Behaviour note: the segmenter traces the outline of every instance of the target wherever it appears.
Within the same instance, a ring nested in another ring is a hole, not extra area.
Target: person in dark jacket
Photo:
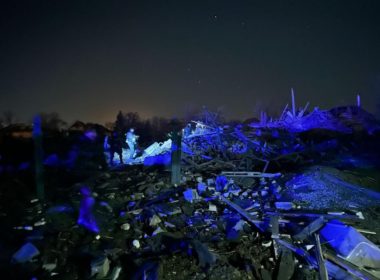
[[[109,139],[110,151],[110,164],[113,165],[114,154],[117,153],[119,157],[120,161],[120,164],[123,164],[122,149],[123,144],[123,140],[121,136],[123,134],[116,132],[118,131],[113,131]]]

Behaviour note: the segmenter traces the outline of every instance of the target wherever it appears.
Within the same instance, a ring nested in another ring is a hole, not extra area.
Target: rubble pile
[[[366,222],[368,210],[359,202],[354,207],[346,208],[346,204],[337,204],[333,211],[322,203],[318,209],[314,198],[298,196],[300,192],[295,193],[295,199],[290,198],[295,189],[313,185],[311,172],[292,176],[276,173],[226,171],[212,177],[208,171],[200,173],[185,172],[181,185],[172,186],[166,173],[152,167],[148,169],[138,166],[132,166],[122,171],[106,172],[95,178],[73,186],[68,195],[69,204],[43,205],[37,200],[32,200],[23,224],[13,229],[24,236],[24,242],[12,256],[12,262],[16,273],[40,278],[75,279],[91,278],[99,279],[305,279],[329,278],[340,279],[354,278],[376,279],[378,276],[380,249],[364,235],[372,239],[374,233]],[[330,174],[320,169],[319,178]],[[312,189],[310,192],[320,196],[326,195]],[[376,207],[374,198],[372,207]]]
[[[195,121],[195,130],[190,123],[182,132],[174,131],[166,142],[152,144],[142,151],[137,148],[137,140],[129,145],[128,158],[124,164],[120,145],[120,163],[67,188],[54,191],[60,194],[47,201],[31,200],[28,206],[17,211],[24,211],[21,220],[11,221],[11,209],[3,209],[2,216],[12,225],[13,243],[3,247],[14,251],[4,250],[11,264],[6,279],[225,279],[380,279],[379,218],[380,207],[379,178],[373,178],[378,172],[378,143],[380,127],[377,121],[358,107],[337,108],[332,110],[307,112],[307,106],[296,112],[293,99],[293,112],[285,110],[279,120],[268,120],[264,113],[260,122],[234,125],[219,125]]]
[[[225,126],[223,128],[211,127],[201,133],[194,133],[189,136],[184,138],[182,142],[182,168],[194,172],[199,172],[203,170],[219,170],[223,169],[232,170],[261,170],[265,173],[268,168],[280,169],[290,163],[298,163],[303,160],[316,160],[321,157],[321,151],[327,151],[330,149],[336,148],[337,144],[328,137],[317,142],[309,143],[307,136],[304,140],[300,135],[294,134],[288,131],[279,129],[274,130],[266,128],[259,129],[251,127],[247,125],[239,125],[235,127]],[[154,143],[144,151],[142,156],[136,158],[132,164],[143,164],[149,166],[156,164],[166,164],[170,163],[171,139],[163,143]]]
[[[251,127],[260,128],[266,127],[269,128],[281,128],[293,132],[301,132],[316,129],[328,130],[348,134],[358,131],[364,131],[370,134],[380,131],[380,122],[374,118],[374,116],[358,106],[346,106],[338,107],[328,110],[322,110],[316,107],[310,112],[307,112],[308,103],[304,108],[292,113],[286,106],[282,114],[279,119],[267,121],[266,119],[259,122],[249,124]]]
[[[320,110],[316,108],[310,113],[306,111],[307,106],[294,116],[289,110],[284,110],[284,114],[277,120],[267,120],[246,124],[229,125],[211,124],[206,124],[200,121],[192,121],[197,125],[191,130],[191,123],[184,130],[190,127],[189,132],[185,133],[182,142],[182,160],[183,168],[194,172],[198,172],[205,169],[212,170],[226,169],[231,170],[260,170],[265,173],[268,169],[283,169],[290,164],[299,164],[303,162],[316,162],[322,158],[331,151],[350,149],[348,135],[358,134],[363,135],[371,135],[380,131],[380,123],[371,115],[364,110],[354,106],[336,108],[329,110]],[[171,141],[169,138],[166,142],[153,144],[144,150],[141,156],[136,158],[131,164],[139,164],[152,165],[156,163],[170,164]]]

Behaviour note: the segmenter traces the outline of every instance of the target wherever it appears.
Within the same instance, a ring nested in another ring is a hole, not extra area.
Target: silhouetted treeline
[[[71,164],[74,168],[83,167],[87,164],[94,164],[104,166],[104,144],[105,138],[115,129],[124,134],[131,128],[134,128],[136,134],[140,136],[138,142],[139,148],[144,149],[155,141],[167,141],[168,135],[172,128],[171,120],[164,118],[155,117],[148,119],[142,119],[137,112],[132,112],[124,113],[120,111],[115,117],[115,121],[107,124],[106,126],[94,123],[85,123],[80,121],[76,121],[72,124],[68,126],[66,121],[61,118],[58,113],[41,113],[42,139],[44,154],[47,164],[53,165],[63,163],[67,166]],[[18,123],[13,112],[7,111],[0,119],[0,169],[5,166],[15,170],[19,170],[21,165],[25,166],[29,166],[33,165],[33,126],[30,124]],[[68,163],[71,158],[75,158],[75,162]]]
[[[84,163],[99,161],[101,166],[105,164],[101,157],[104,150],[104,143],[106,136],[109,136],[113,130],[118,131],[121,135],[125,135],[130,128],[134,128],[137,135],[139,135],[138,144],[139,150],[143,150],[154,142],[162,142],[168,140],[170,131],[183,129],[190,120],[198,120],[208,125],[214,126],[226,123],[221,111],[212,112],[204,108],[202,110],[189,114],[182,119],[172,119],[160,117],[154,117],[146,119],[141,118],[137,112],[125,112],[120,111],[115,114],[115,120],[106,124],[105,126],[94,123],[85,123],[80,121],[76,121],[70,125],[60,117],[59,113],[40,113],[43,139],[43,145],[45,158],[56,159],[67,162],[73,155],[77,156],[80,161]],[[16,166],[24,162],[28,162],[33,163],[33,128],[31,124],[17,123],[17,119],[11,111],[6,111],[0,118],[0,165],[11,163]]]

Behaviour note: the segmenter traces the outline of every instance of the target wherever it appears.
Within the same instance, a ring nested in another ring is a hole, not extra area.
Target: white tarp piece
[[[156,156],[170,151],[171,149],[172,144],[172,140],[170,139],[166,140],[168,141],[162,142],[156,142],[152,144],[144,150],[143,154],[139,157],[134,159],[132,163],[132,164],[136,164],[143,163],[145,158],[148,157]]]
[[[321,234],[326,241],[338,254],[342,258],[355,265],[361,269],[366,271],[376,277],[377,280],[380,275],[380,249],[373,243],[355,229],[340,222],[328,222],[321,231]]]

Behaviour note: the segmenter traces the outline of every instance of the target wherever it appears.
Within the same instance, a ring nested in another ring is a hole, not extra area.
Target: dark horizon
[[[58,112],[63,120],[70,122],[78,120],[102,123],[115,120],[118,110],[137,112],[144,118],[155,116],[182,117],[189,111],[200,109],[204,105],[211,109],[222,108],[228,117],[242,119],[254,116],[258,110],[281,111],[290,100],[290,87],[295,88],[298,107],[310,100],[310,107],[330,108],[337,106],[355,104],[357,92],[361,94],[363,108],[375,114],[380,97],[380,34],[379,1],[269,1],[152,1],[111,1],[97,3],[78,0],[61,2],[41,1],[21,1],[2,4],[0,26],[1,35],[0,59],[0,113],[10,110],[22,121],[29,121],[34,114],[41,112]]]

